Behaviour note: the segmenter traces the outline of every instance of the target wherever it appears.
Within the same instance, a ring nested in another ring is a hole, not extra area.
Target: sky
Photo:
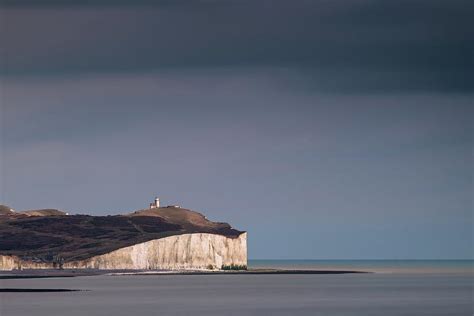
[[[249,259],[473,259],[473,141],[474,43],[472,39],[474,5],[472,1],[401,0],[296,1],[204,0],[95,0],[1,0],[0,5],[0,202],[18,210],[54,207],[74,213],[99,215],[123,213],[147,207],[156,195],[165,204],[177,204],[203,213],[211,220],[230,222],[234,228],[248,231]]]

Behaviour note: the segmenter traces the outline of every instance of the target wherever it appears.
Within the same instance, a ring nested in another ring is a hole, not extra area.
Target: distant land
[[[197,212],[174,205],[161,207],[157,198],[150,208],[131,212],[123,215],[103,216],[79,215],[69,215],[65,212],[54,209],[38,209],[18,212],[7,206],[0,204],[0,270],[29,269],[101,269],[112,270],[117,269],[148,270],[182,270],[205,269],[213,270],[230,269],[247,269],[247,233],[232,228],[229,224],[209,221],[205,216]]]

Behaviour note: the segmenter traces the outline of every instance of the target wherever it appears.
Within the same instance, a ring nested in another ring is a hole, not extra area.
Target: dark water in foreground
[[[460,271],[420,273],[410,269],[410,272],[332,275],[214,275],[132,276],[96,276],[69,278],[0,280],[0,288],[73,289],[90,290],[79,292],[41,293],[0,293],[0,316],[55,315],[89,316],[102,315],[243,315],[378,315],[452,315],[473,316],[473,274]]]

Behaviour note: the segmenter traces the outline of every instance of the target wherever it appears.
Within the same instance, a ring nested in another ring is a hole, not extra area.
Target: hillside
[[[41,209],[39,210],[32,210],[20,212],[22,214],[24,214],[30,216],[64,216],[68,214],[64,212],[56,209]]]
[[[122,248],[153,240],[176,235],[195,233],[206,233],[219,235],[231,238],[237,238],[243,232],[233,229],[229,224],[209,221],[202,214],[186,209],[171,207],[143,210],[138,211],[124,215],[106,216],[72,215],[56,210],[35,210],[23,212],[11,212],[9,207],[1,206],[0,211],[0,255],[16,256],[24,260],[42,263],[47,263],[56,261],[67,262],[86,259]]]

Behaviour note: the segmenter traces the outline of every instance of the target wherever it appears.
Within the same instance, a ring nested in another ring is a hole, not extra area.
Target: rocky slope
[[[18,268],[87,268],[110,269],[187,269],[220,268],[224,265],[247,265],[246,233],[234,229],[228,224],[209,221],[202,214],[186,209],[170,207],[137,211],[126,215],[106,216],[72,215],[56,210],[37,210],[22,212],[13,212],[7,207],[0,207],[0,270],[8,270]]]

